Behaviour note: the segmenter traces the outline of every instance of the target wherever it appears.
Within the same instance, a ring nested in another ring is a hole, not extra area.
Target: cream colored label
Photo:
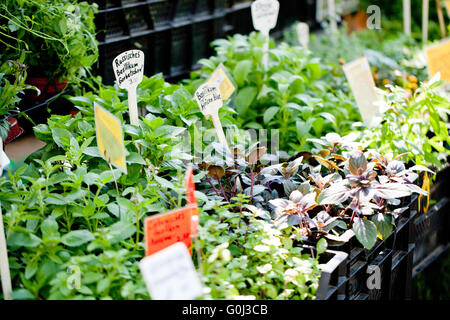
[[[379,108],[374,104],[378,99],[373,78],[367,57],[362,57],[347,64],[343,67],[346,76],[356,100],[363,120],[368,126],[376,114]]]
[[[218,86],[223,100],[226,100],[230,98],[236,89],[233,83],[228,76],[225,71],[223,66],[221,65],[220,65],[211,76],[207,82],[212,83]]]
[[[429,74],[431,78],[439,71],[441,75],[441,79],[445,81],[445,85],[446,84],[450,83],[450,39],[447,39],[437,44],[431,46],[425,49],[428,62]]]

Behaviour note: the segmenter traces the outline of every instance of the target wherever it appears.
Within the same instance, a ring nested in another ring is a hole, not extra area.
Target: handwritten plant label
[[[428,66],[430,78],[440,71],[441,76],[441,80],[444,80],[446,85],[450,83],[450,39],[446,39],[425,49],[426,54],[428,62]]]
[[[128,91],[128,100],[131,123],[134,125],[138,125],[138,117],[137,104],[136,89],[138,84],[142,82],[144,70],[144,53],[140,50],[130,50],[120,54],[114,59],[112,64],[117,83],[119,87]]]
[[[126,154],[122,130],[121,121],[109,112],[94,102],[94,107],[96,130],[97,143],[100,154],[106,161],[119,169],[127,175]]]
[[[218,113],[219,109],[223,106],[223,102],[219,87],[215,84],[206,82],[197,89],[194,95],[195,99],[199,106],[201,111],[205,117],[211,117],[214,126],[220,142],[222,144],[229,150],[228,144],[225,137]]]
[[[306,48],[310,47],[309,46],[310,35],[309,32],[309,26],[307,23],[301,22],[299,23],[298,23],[296,28],[297,32],[298,40],[301,45]]]
[[[268,32],[276,26],[278,18],[280,3],[276,0],[257,0],[252,3],[251,9],[252,17],[253,24],[255,29],[262,32]]]
[[[368,125],[370,125],[379,108],[375,104],[378,100],[376,89],[369,63],[368,58],[365,56],[343,66],[344,72],[357,102],[363,121]]]
[[[200,281],[188,251],[185,245],[181,243],[176,243],[156,253],[141,260],[139,266],[148,290],[152,300],[192,300],[202,295],[203,291],[202,285]]]
[[[198,210],[197,206],[188,206],[186,207],[146,218],[144,222],[145,230],[145,235],[146,255],[149,256],[177,242],[183,242],[188,249],[191,245],[191,217],[194,215],[198,215]]]
[[[209,83],[212,83],[219,87],[223,100],[227,100],[228,99],[232,96],[236,89],[236,86],[228,72],[223,64],[221,63],[213,73],[208,80]]]
[[[253,24],[255,29],[259,31],[266,37],[266,41],[263,48],[264,55],[263,56],[263,64],[266,69],[268,68],[269,58],[268,59],[269,43],[269,33],[271,29],[275,28],[278,19],[280,3],[276,0],[257,0],[252,3],[251,10]]]

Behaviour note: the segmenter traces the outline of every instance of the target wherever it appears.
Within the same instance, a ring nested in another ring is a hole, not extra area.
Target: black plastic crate
[[[149,2],[148,5],[153,24],[153,28],[156,29],[168,26],[170,25],[173,13],[173,8],[174,2],[167,0],[156,0]]]
[[[192,33],[192,25],[187,25],[187,26],[171,29],[171,44],[170,67],[170,72],[172,76],[176,76],[183,73],[189,72],[191,68],[192,62],[192,39],[191,41]]]
[[[412,272],[413,264],[413,258],[415,246],[414,244],[410,244],[407,251],[399,251],[395,252],[392,262],[391,275],[391,279],[389,295],[389,300],[406,300],[411,299]]]
[[[380,253],[368,266],[368,271],[367,276],[366,283],[370,281],[371,287],[367,286],[367,290],[368,300],[384,300],[389,299],[389,293],[391,281],[392,253],[392,250],[385,250]],[[379,271],[380,279],[379,288],[376,286],[371,286],[373,285],[371,276],[378,274]]]
[[[146,58],[151,66],[152,70],[151,74],[162,73],[166,75],[170,73],[170,69],[171,63],[170,59],[171,53],[171,39],[170,30],[155,33],[150,36],[152,46],[151,55],[148,59]]]
[[[317,290],[316,297],[319,300],[341,300],[345,299],[345,285],[347,280],[346,275],[346,260],[348,255],[346,253],[337,251],[328,250],[319,257],[320,260],[326,259],[326,262],[320,264],[321,274],[319,281],[319,286]]]
[[[437,252],[443,252],[447,249],[449,242],[449,231],[448,233],[450,222],[449,214],[450,204],[449,199],[445,197],[431,207],[428,212],[416,215],[414,222],[415,246],[416,246],[414,256],[414,266],[420,270],[422,270],[433,261],[427,258],[428,256],[437,257]],[[427,265],[419,266],[424,263]]]
[[[173,20],[174,22],[178,22],[193,19],[193,16],[196,3],[197,0],[176,0],[175,2],[175,6]]]

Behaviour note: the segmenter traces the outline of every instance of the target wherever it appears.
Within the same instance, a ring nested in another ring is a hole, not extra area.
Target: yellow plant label
[[[222,99],[225,100],[229,99],[232,95],[235,92],[236,88],[226,71],[224,66],[221,64],[214,72],[209,79],[208,82],[215,84],[218,86],[221,93]]]
[[[96,104],[94,104],[96,131],[97,142],[99,151],[101,155],[106,161],[119,169],[126,174],[127,173],[126,158],[121,122],[119,119],[103,108]]]
[[[375,85],[368,60],[366,56],[365,56],[347,64],[343,67],[345,74],[354,95],[363,120],[368,125],[370,125],[379,108],[375,104],[378,100]]]
[[[447,39],[439,43],[431,46],[426,49],[426,54],[427,58],[430,77],[432,77],[438,72],[440,71],[441,79],[445,81],[445,85],[450,83],[450,39]]]

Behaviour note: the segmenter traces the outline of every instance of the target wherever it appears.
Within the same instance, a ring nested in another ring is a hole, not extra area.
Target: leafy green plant
[[[35,88],[25,83],[27,75],[26,67],[23,63],[24,55],[22,55],[21,59],[16,61],[9,60],[4,62],[0,67],[0,139],[5,140],[8,134],[10,124],[7,120],[8,116],[19,114],[18,104],[21,100],[21,96],[26,89],[35,89]]]
[[[5,58],[15,60],[20,56],[24,49],[27,54],[24,63],[30,68],[29,72],[35,76],[45,76],[52,81],[58,79],[72,83],[77,83],[89,74],[90,68],[99,56],[95,34],[94,14],[97,9],[97,5],[71,0],[1,0],[0,5],[0,17],[2,24],[0,29],[2,50]]]
[[[225,204],[216,201],[210,203],[215,212],[211,214],[206,214],[201,215],[202,227],[199,231],[198,247],[201,252],[201,264],[204,272],[203,279],[209,290],[203,298],[222,299],[301,299],[314,299],[320,273],[318,256],[313,257],[302,248],[294,245],[294,239],[273,228],[269,218],[265,212],[253,206],[247,205],[248,197],[240,195],[236,198],[231,198],[232,204]],[[241,210],[235,211],[236,206]]]
[[[313,137],[319,137],[328,132],[337,131],[341,133],[349,133],[351,122],[360,120],[359,114],[355,110],[354,104],[330,87],[322,78],[329,68],[321,64],[319,59],[313,56],[311,52],[299,46],[292,47],[284,43],[277,45],[271,42],[269,53],[270,59],[269,66],[266,71],[261,62],[263,51],[264,37],[260,34],[254,32],[248,36],[236,35],[227,39],[220,39],[213,42],[217,55],[207,59],[203,59],[198,62],[203,66],[200,72],[192,73],[191,79],[188,83],[192,92],[209,77],[219,64],[223,63],[230,72],[238,87],[234,105],[237,114],[236,123],[239,128],[266,129],[280,129],[280,146],[282,150],[291,151],[301,151],[312,147],[306,139]]]
[[[443,83],[434,78],[428,83],[423,83],[410,99],[406,91],[398,87],[389,87],[391,92],[384,92],[384,106],[381,111],[383,113],[378,126],[365,130],[362,135],[362,141],[364,145],[375,149],[384,154],[400,154],[407,153],[404,161],[411,161],[416,164],[441,169],[446,161],[449,153],[448,145],[450,141],[447,126],[450,103],[446,97],[439,94],[436,90]]]

